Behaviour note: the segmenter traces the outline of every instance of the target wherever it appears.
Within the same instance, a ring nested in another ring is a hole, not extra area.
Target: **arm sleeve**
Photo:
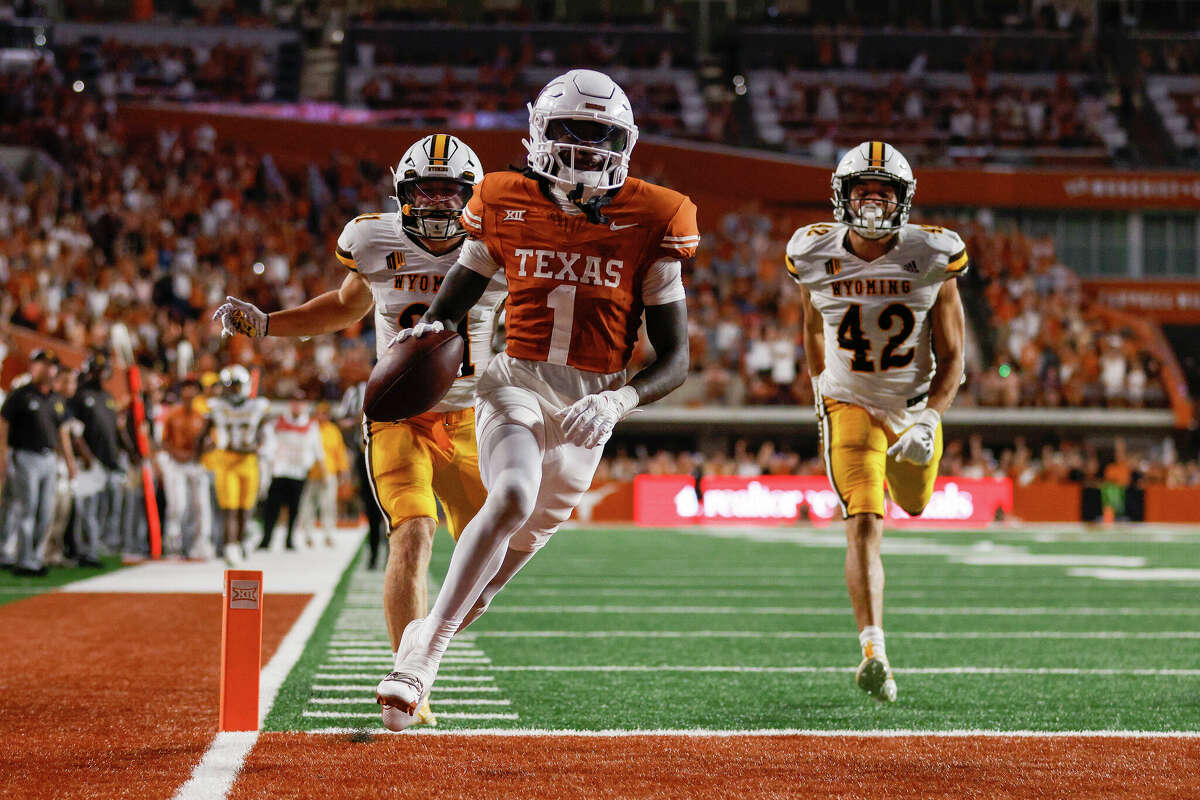
[[[486,277],[490,277],[500,270],[501,266],[495,259],[486,245],[482,240],[471,237],[463,245],[458,261],[464,266],[473,271]]]
[[[660,247],[671,258],[691,258],[695,253],[700,241],[697,218],[697,207],[689,197],[685,197],[666,226]]]
[[[335,253],[338,260],[348,269],[355,272],[359,272],[354,254],[355,236],[353,230],[356,221],[352,221],[346,224],[338,238]]]
[[[679,260],[663,258],[653,263],[646,274],[642,286],[642,303],[647,306],[665,305],[674,302],[685,299],[685,290],[683,285],[681,264]]]

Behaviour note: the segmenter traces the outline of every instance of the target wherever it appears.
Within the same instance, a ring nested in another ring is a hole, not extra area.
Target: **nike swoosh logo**
[[[615,221],[610,224],[610,230],[617,231],[637,226],[640,223],[634,223],[622,225],[618,225]]]

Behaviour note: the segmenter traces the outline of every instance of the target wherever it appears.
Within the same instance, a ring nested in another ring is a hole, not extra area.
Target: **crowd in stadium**
[[[119,318],[132,330],[139,361],[177,372],[180,359],[199,370],[217,370],[224,353],[206,314],[228,294],[244,297],[266,309],[288,307],[329,287],[337,279],[331,244],[345,221],[386,201],[386,168],[338,157],[302,176],[284,176],[269,159],[219,141],[205,125],[186,135],[164,128],[155,141],[131,141],[122,134],[113,104],[75,95],[50,66],[22,79],[27,90],[12,93],[0,116],[7,141],[41,147],[63,168],[23,185],[10,175],[10,193],[0,203],[0,271],[12,321],[85,348],[104,345],[111,322]],[[1076,275],[1056,259],[1051,241],[954,221],[966,241],[975,268],[967,280],[988,306],[971,321],[993,358],[968,365],[968,383],[958,402],[962,405],[1163,407],[1166,399],[1158,361],[1127,331],[1110,332],[1092,316]],[[750,206],[726,216],[709,232],[688,278],[694,378],[673,401],[691,404],[793,404],[812,400],[800,337],[799,292],[780,264],[785,241],[800,220]],[[374,344],[369,326],[306,342],[272,338],[255,350],[237,339],[229,343],[234,360],[259,360],[266,368],[265,392],[284,397],[301,388],[315,397],[336,398],[346,385],[366,377]]]
[[[270,101],[275,95],[275,71],[269,49],[254,46],[225,44],[180,46],[171,45],[141,46],[110,40],[95,48],[86,48],[78,43],[55,48],[58,67],[67,75],[94,74],[96,91],[103,98],[119,98],[125,100],[151,97],[182,102],[220,100],[234,102]]]

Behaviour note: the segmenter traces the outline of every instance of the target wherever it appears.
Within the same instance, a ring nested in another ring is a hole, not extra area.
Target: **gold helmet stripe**
[[[434,136],[431,159],[435,162],[445,162],[447,155],[449,139],[449,135],[443,134],[438,134]]]
[[[870,166],[873,168],[882,168],[884,165],[884,143],[880,141],[872,141],[870,144]]]

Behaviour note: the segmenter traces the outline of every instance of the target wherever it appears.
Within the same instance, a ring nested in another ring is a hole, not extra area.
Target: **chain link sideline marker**
[[[259,570],[225,570],[224,575],[220,684],[219,731],[253,731],[258,729],[260,679],[262,640],[262,588],[263,572]]]

